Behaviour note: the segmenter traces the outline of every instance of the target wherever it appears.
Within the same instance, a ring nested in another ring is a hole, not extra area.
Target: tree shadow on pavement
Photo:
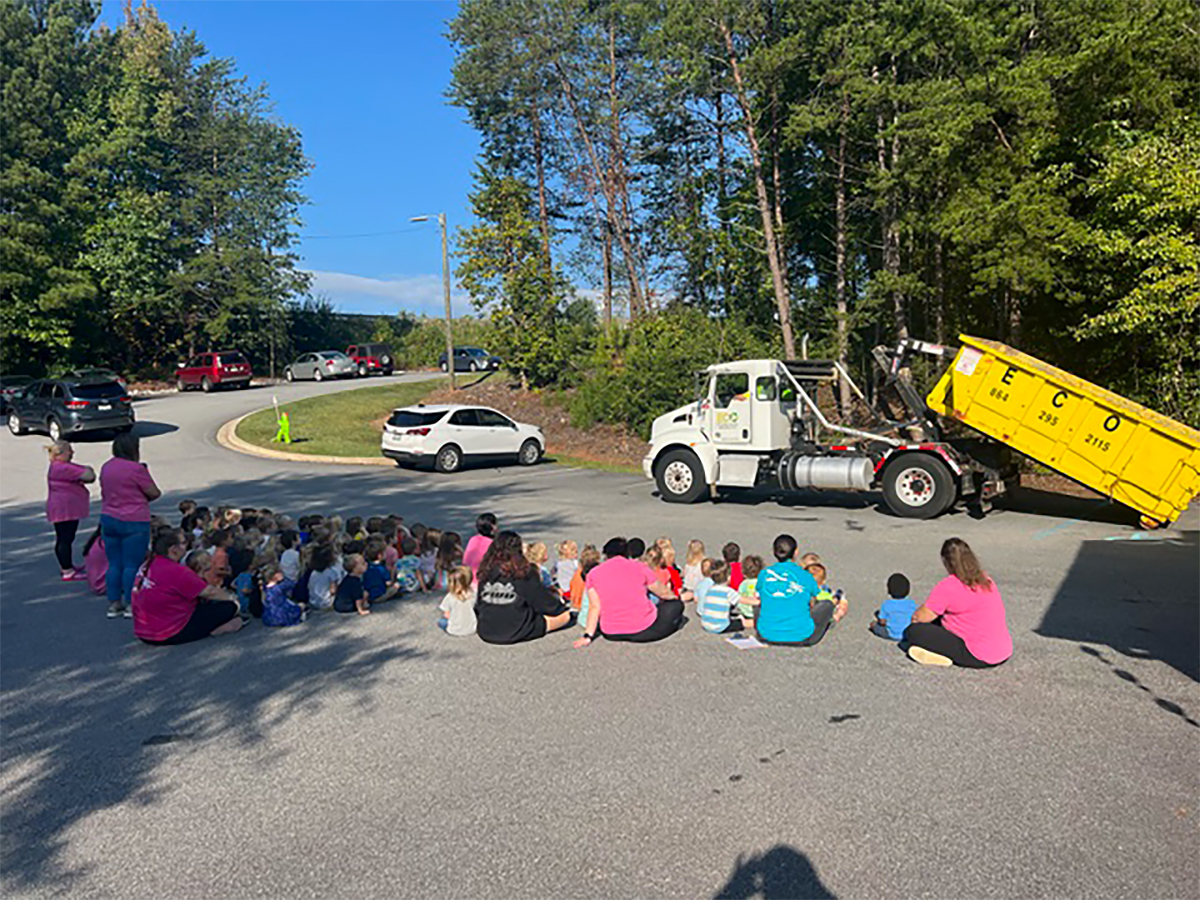
[[[367,619],[321,615],[296,628],[268,629],[255,621],[236,634],[176,647],[150,647],[134,639],[130,620],[104,618],[105,601],[82,583],[59,582],[42,502],[6,507],[0,515],[3,561],[0,570],[0,664],[2,751],[0,755],[0,827],[4,833],[0,877],[6,893],[68,891],[91,870],[68,853],[72,830],[91,814],[127,803],[169,803],[178,784],[159,768],[175,755],[212,740],[249,749],[269,738],[273,730],[336,702],[350,716],[371,716],[377,692],[420,676],[405,664],[446,653],[418,649],[402,626],[369,627],[393,611],[386,606]],[[297,516],[311,511],[373,514],[396,512],[471,534],[467,526],[482,509],[494,509],[508,528],[550,532],[561,524],[554,511],[534,517],[505,517],[504,497],[521,491],[520,485],[443,483],[419,494],[404,482],[340,472],[284,473],[256,481],[216,483],[197,498],[204,502],[265,507]],[[173,512],[183,494],[176,491],[153,508]],[[265,767],[279,764],[277,752],[256,763]]]
[[[1046,637],[1107,646],[1120,655],[1133,659],[1161,661],[1194,681],[1200,680],[1200,586],[1200,543],[1197,531],[1183,531],[1178,539],[1148,536],[1144,539],[1133,539],[1138,533],[1116,539],[1085,541],[1053,598],[1036,633]],[[1107,663],[1098,652],[1089,654]]]
[[[815,868],[806,855],[789,846],[780,844],[760,855],[739,855],[727,882],[714,896],[714,900],[749,900],[756,897],[765,900],[834,900],[835,896],[822,882]]]

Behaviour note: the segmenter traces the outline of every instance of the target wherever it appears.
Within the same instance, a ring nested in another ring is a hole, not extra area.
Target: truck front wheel
[[[906,454],[894,459],[885,467],[882,478],[883,495],[888,508],[899,517],[922,519],[934,518],[950,508],[957,498],[953,477],[944,463],[930,456],[919,454]]]
[[[697,456],[689,450],[677,449],[668,452],[659,460],[655,469],[656,481],[661,498],[667,502],[682,503],[692,503],[702,499],[707,495],[708,491],[703,468]]]

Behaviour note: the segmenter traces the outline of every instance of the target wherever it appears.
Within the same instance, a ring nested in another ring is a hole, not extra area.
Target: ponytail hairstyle
[[[156,557],[166,557],[169,550],[177,544],[186,543],[186,539],[182,530],[173,528],[164,529],[155,536],[150,546],[145,562],[147,565]]]
[[[442,538],[442,531],[434,527],[428,527],[425,531],[420,540],[422,554],[436,553]],[[416,525],[411,532],[416,539]]]
[[[442,534],[439,544],[436,565],[438,570],[448,572],[456,566],[460,564],[463,556],[463,549],[460,535],[452,531],[447,531]]]
[[[956,577],[972,591],[990,590],[994,583],[983,569],[978,559],[967,543],[960,538],[954,537],[945,541],[941,549],[941,558],[948,573]]]

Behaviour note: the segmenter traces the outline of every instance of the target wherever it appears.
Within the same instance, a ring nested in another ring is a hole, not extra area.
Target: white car
[[[545,452],[545,439],[540,427],[515,422],[496,410],[485,407],[461,405],[419,405],[395,409],[384,426],[381,448],[382,455],[400,462],[431,464],[438,472],[455,472],[466,459],[508,458],[526,466],[536,464]]]

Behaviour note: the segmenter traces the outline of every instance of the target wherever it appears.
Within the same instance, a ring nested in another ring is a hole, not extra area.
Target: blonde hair
[[[956,577],[972,591],[986,590],[993,586],[992,580],[983,569],[980,562],[966,542],[956,537],[945,540],[941,550],[941,558],[948,573]]]
[[[568,539],[560,542],[556,548],[559,558],[566,559],[573,559],[577,558],[579,549],[577,543],[573,540]]]
[[[448,592],[461,600],[467,599],[470,595],[474,576],[470,568],[465,566],[455,566],[449,572],[447,578]]]
[[[344,561],[344,568],[347,573],[351,573],[357,567],[359,563],[363,563],[365,566],[366,561],[364,557],[361,553],[354,553],[347,555]]]
[[[822,563],[821,557],[818,554],[811,552],[802,555],[800,559],[801,566],[807,569],[810,565],[818,565]]]
[[[656,544],[648,547],[640,560],[650,568],[656,570],[664,567],[664,553],[662,548]]]
[[[541,565],[548,561],[548,552],[545,543],[539,541],[527,544],[525,547],[525,556],[528,561],[536,565]]]
[[[823,586],[827,577],[827,572],[826,567],[821,563],[815,562],[809,564],[805,567],[806,571],[813,575],[819,586]]]
[[[52,461],[67,453],[73,450],[72,444],[66,440],[56,440],[48,444],[46,449]]]
[[[700,570],[703,577],[711,577],[711,574],[715,561],[714,559],[706,557],[700,561]]]
[[[703,542],[699,540],[693,539],[688,542],[685,560],[687,565],[694,565],[701,562],[704,557],[705,549]]]
[[[195,574],[203,578],[212,566],[212,555],[206,550],[193,550],[188,553],[184,564]]]

